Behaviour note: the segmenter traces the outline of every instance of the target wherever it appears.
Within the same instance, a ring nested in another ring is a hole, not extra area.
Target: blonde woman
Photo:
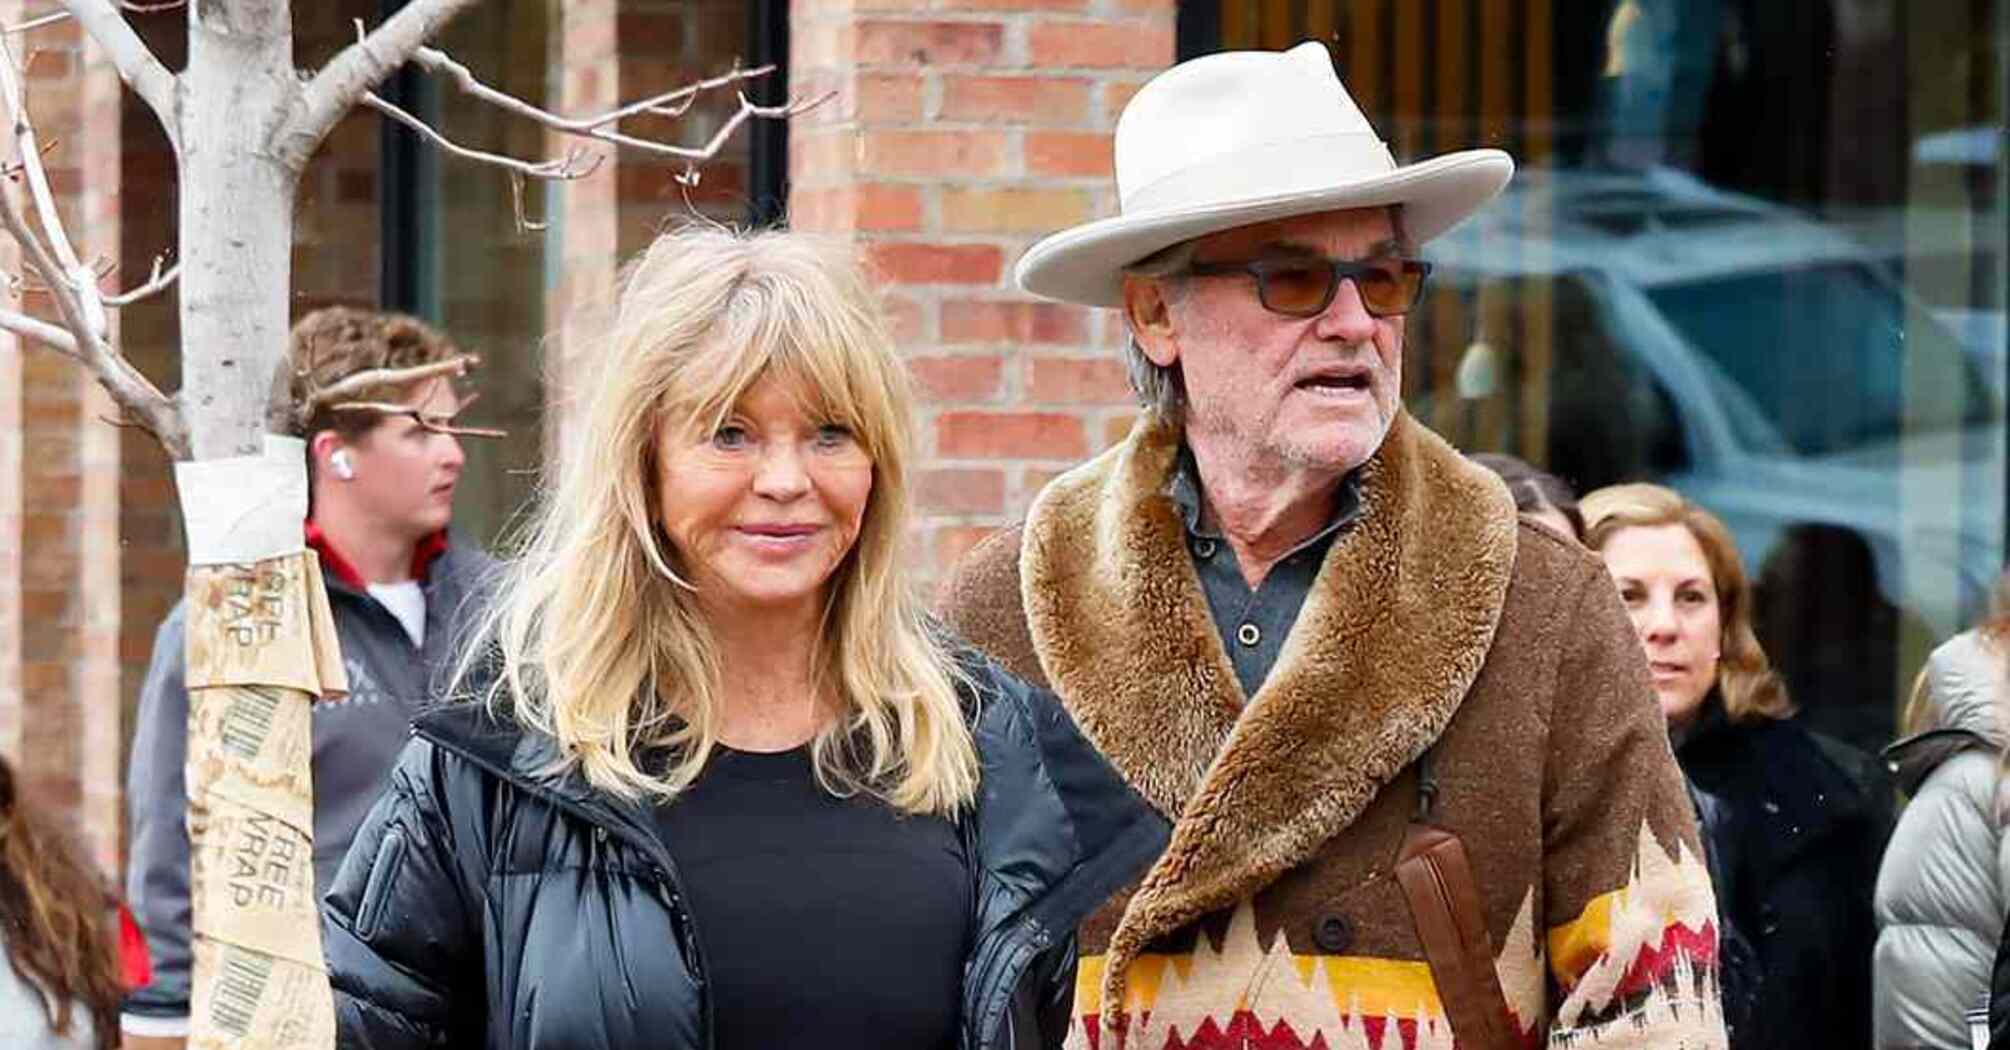
[[[1053,699],[947,647],[924,620],[901,567],[913,400],[864,278],[843,250],[801,235],[698,228],[662,236],[628,271],[599,378],[581,404],[580,459],[562,474],[506,580],[461,680],[483,700],[426,716],[326,900],[327,948],[345,1045],[569,1048],[1026,1047],[1060,1045],[1072,988],[1074,924],[1159,852],[1168,829],[1104,764]]]
[[[1704,815],[1704,835],[1718,870],[1719,913],[1753,945],[1759,972],[1757,1009],[1730,1034],[1733,1050],[1794,1047],[1859,1048],[1869,1045],[1870,886],[1880,845],[1872,801],[1814,738],[1788,719],[1794,709],[1751,628],[1752,595],[1731,534],[1715,516],[1669,489],[1645,483],[1600,488],[1581,500],[1588,547],[1601,554],[1642,641],[1656,694],[1682,771],[1718,813]]]
[[[1936,647],[1915,685],[1905,718],[1906,737],[1884,751],[1910,801],[1898,820],[1878,875],[1875,904],[1879,930],[1874,959],[1874,1029],[1878,1048],[1969,1046],[1964,1013],[1984,1004],[2010,895],[2010,838],[2002,833],[2010,808],[2010,784],[2001,775],[2010,733],[2005,707],[2010,676],[2010,573],[1998,580],[1994,611],[1984,622]]]

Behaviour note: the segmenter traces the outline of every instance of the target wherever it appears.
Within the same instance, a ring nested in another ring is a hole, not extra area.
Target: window
[[[1757,0],[1681,3],[1674,0],[1184,0],[1178,18],[1180,55],[1325,41],[1348,88],[1401,161],[1487,144],[1517,157],[1516,181],[1489,210],[1424,248],[1438,266],[1432,296],[1409,316],[1404,395],[1413,413],[1464,449],[1510,451],[1586,486],[1646,479],[1675,487],[1725,518],[1763,592],[1759,631],[1811,724],[1870,752],[1889,742],[1913,675],[1935,643],[1976,621],[2004,560],[2010,460],[2005,454],[2006,324],[2004,101],[2010,94],[2010,3],[1786,5]]]

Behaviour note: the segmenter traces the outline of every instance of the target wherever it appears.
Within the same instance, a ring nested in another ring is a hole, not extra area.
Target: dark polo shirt
[[[1174,501],[1184,524],[1187,545],[1216,627],[1246,697],[1254,696],[1274,663],[1302,607],[1334,538],[1358,517],[1360,509],[1358,470],[1347,474],[1339,485],[1331,521],[1275,563],[1254,591],[1246,583],[1232,548],[1212,526],[1203,524],[1201,486],[1191,452],[1183,448],[1166,493]]]

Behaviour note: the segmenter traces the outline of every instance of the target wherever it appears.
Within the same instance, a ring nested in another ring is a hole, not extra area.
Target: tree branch
[[[38,342],[82,364],[75,338],[67,329],[40,320],[26,314],[10,310],[0,310],[0,329]]]
[[[775,68],[771,65],[730,72],[585,117],[573,119],[552,113],[484,83],[465,66],[435,47],[418,47],[412,54],[412,62],[424,69],[447,77],[468,95],[562,133],[569,134],[695,164],[713,158],[733,131],[752,117],[786,118],[821,104],[835,95],[835,91],[808,101],[794,100],[775,106],[758,106],[739,93],[740,108],[703,147],[685,147],[639,138],[619,132],[616,127],[622,119],[645,114],[671,117],[682,116],[703,92],[763,77]]]
[[[62,319],[60,329],[69,339],[68,353],[88,369],[126,414],[153,433],[171,455],[179,459],[189,458],[190,448],[186,424],[175,404],[108,344],[109,325],[95,270],[79,261],[64,232],[48,184],[10,50],[0,35],[0,96],[13,111],[16,144],[21,147],[20,170],[37,204],[47,241],[36,234],[11,193],[0,184],[0,224],[17,242],[27,265],[43,282]],[[48,338],[57,327],[20,314],[0,318],[0,327],[33,336],[62,351],[63,340]]]
[[[64,0],[66,9],[107,53],[123,79],[152,109],[171,143],[178,151],[180,142],[177,100],[178,78],[155,57],[111,0]],[[125,5],[137,10],[159,10],[176,5]]]
[[[126,414],[153,434],[173,458],[184,461],[191,456],[187,428],[176,404],[104,341],[103,308],[96,295],[94,276],[84,267],[66,276],[47,247],[35,236],[11,194],[0,188],[0,223],[22,248],[24,258],[43,280],[63,319],[61,327],[12,311],[0,311],[0,328],[36,339],[74,359],[89,370]],[[79,295],[78,278],[82,280],[83,294]],[[0,65],[10,62],[0,53]]]
[[[702,92],[738,82],[751,81],[772,72],[776,67],[769,65],[746,70],[734,69],[725,74],[675,89],[584,118],[565,118],[528,103],[484,83],[465,66],[437,48],[422,47],[413,52],[412,61],[423,69],[448,77],[465,93],[517,115],[533,120],[563,132],[581,134],[646,112],[669,117],[681,116]]]
[[[685,162],[686,170],[678,180],[688,186],[697,183],[697,164],[713,158],[740,126],[753,117],[784,119],[827,101],[835,91],[808,101],[794,100],[775,106],[757,106],[739,92],[739,107],[702,147],[686,147],[639,138],[617,130],[619,120],[644,114],[671,117],[683,115],[703,92],[754,79],[773,71],[773,65],[730,72],[585,117],[570,118],[555,114],[482,82],[465,66],[437,48],[422,45],[412,52],[411,61],[425,70],[449,77],[463,93],[556,131]],[[530,161],[460,146],[409,113],[369,92],[362,103],[415,130],[430,142],[454,156],[503,168],[511,173],[517,225],[520,230],[544,229],[524,216],[523,179],[572,180],[593,173],[604,158],[593,154],[589,165],[581,162],[589,155],[576,148],[561,158]]]
[[[156,256],[149,280],[145,283],[124,293],[103,296],[102,301],[108,307],[122,307],[130,305],[160,292],[173,283],[179,275],[180,263],[163,271],[164,256]]]
[[[302,105],[279,139],[293,160],[302,166],[337,122],[362,100],[363,96],[411,58],[414,52],[441,29],[451,19],[479,0],[412,0],[370,33],[335,56],[302,90]]]
[[[376,110],[412,129],[438,148],[456,157],[503,168],[529,178],[570,180],[586,176],[598,168],[605,158],[577,149],[571,151],[564,157],[532,162],[456,144],[415,116],[370,91],[362,99],[363,105]]]
[[[350,402],[372,389],[387,386],[403,386],[434,378],[445,377],[460,378],[481,363],[480,355],[463,354],[426,365],[395,369],[371,369],[355,373],[309,394],[295,409],[297,424],[303,427],[319,409]]]
[[[38,143],[12,54],[4,39],[0,36],[0,100],[13,114],[12,132],[21,153],[19,170],[28,188],[47,242],[34,241],[34,248],[46,248],[53,257],[54,270],[45,269],[42,277],[52,285],[60,283],[55,274],[67,275],[83,267],[66,233],[41,161],[42,150]],[[112,16],[123,24],[123,19],[114,12]]]

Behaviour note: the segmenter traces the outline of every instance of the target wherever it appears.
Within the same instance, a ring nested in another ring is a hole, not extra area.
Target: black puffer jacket
[[[1883,831],[1873,799],[1808,732],[1790,722],[1731,723],[1714,693],[1692,729],[1676,747],[1678,762],[1698,790],[1721,802],[1722,814],[1703,825],[1713,857],[1723,871],[1718,903],[1727,923],[1748,938],[1757,957],[1762,1001],[1745,1024],[1732,1032],[1732,1050],[1816,1047],[1839,1050],[1870,1046],[1870,956],[1875,935],[1870,902]]]
[[[647,811],[597,791],[576,775],[555,781],[535,775],[556,754],[553,741],[461,706],[422,717],[385,796],[367,819],[324,904],[324,933],[342,1047],[375,1048],[431,1046],[603,1050],[622,1048],[709,1048],[712,1044],[703,959],[672,859]],[[977,878],[973,947],[965,966],[961,1045],[969,1050],[1060,1046],[1073,990],[1075,924],[1159,855],[1170,831],[1165,821],[1130,790],[1079,732],[1056,699],[986,666],[973,727],[984,780],[973,814],[961,821]]]

